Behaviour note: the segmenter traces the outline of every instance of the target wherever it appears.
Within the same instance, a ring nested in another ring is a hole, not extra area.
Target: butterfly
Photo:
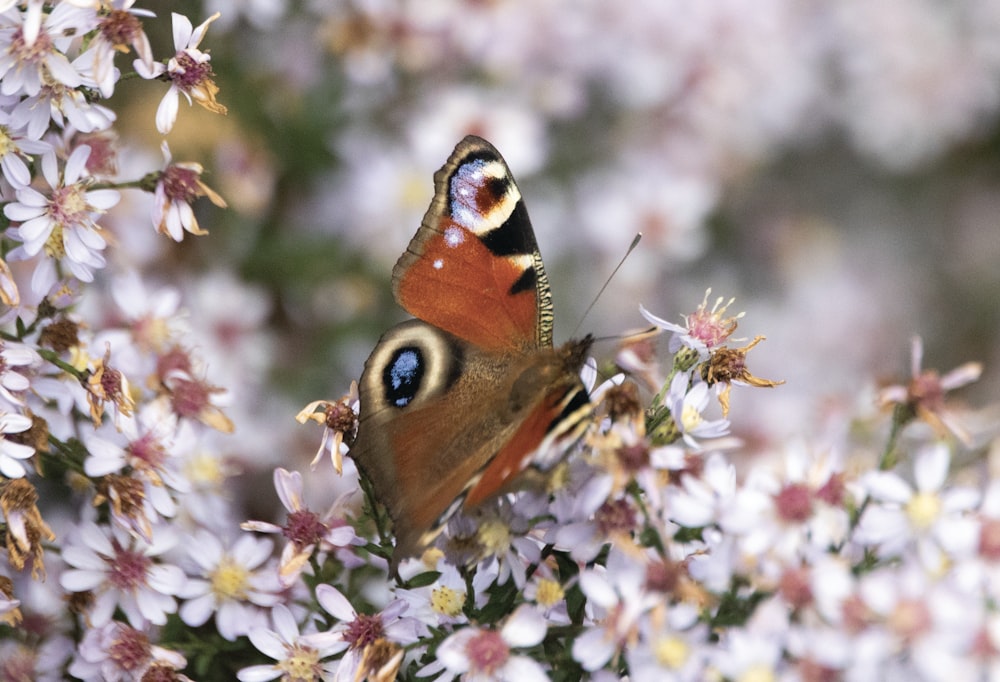
[[[471,510],[518,485],[529,469],[544,472],[555,465],[588,427],[593,410],[579,374],[593,339],[589,336],[555,348],[552,341],[553,309],[549,284],[528,215],[513,176],[499,152],[485,139],[470,135],[461,141],[434,178],[435,194],[418,230],[392,271],[394,299],[415,318],[391,328],[381,338],[365,364],[359,387],[360,409],[358,432],[350,453],[393,522],[396,538],[393,565],[427,547],[458,509]]]

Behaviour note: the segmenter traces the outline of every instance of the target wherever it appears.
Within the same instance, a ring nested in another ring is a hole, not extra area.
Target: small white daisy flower
[[[250,535],[242,535],[228,549],[215,535],[201,530],[189,544],[189,556],[198,565],[199,577],[190,577],[181,596],[187,600],[181,607],[179,613],[181,620],[193,627],[202,626],[214,613],[216,628],[225,639],[232,641],[253,629],[267,624],[266,613],[262,607],[271,607],[279,603],[281,589],[274,570],[259,570],[271,556],[273,544],[269,539],[258,539]]]
[[[130,623],[139,629],[147,624],[164,625],[168,614],[176,612],[177,604],[175,597],[184,587],[185,575],[179,567],[161,562],[158,557],[175,546],[176,538],[168,528],[158,528],[154,534],[153,542],[149,543],[129,535],[128,531],[118,526],[100,527],[91,522],[84,522],[77,530],[66,535],[70,540],[62,555],[70,568],[62,573],[60,583],[64,589],[73,592],[92,591],[96,596],[88,615],[90,622],[97,628],[110,622],[116,609],[121,609]]]

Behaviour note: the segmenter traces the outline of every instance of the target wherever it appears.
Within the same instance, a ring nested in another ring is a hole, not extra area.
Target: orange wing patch
[[[397,300],[412,315],[485,349],[498,350],[536,346],[538,312],[536,291],[532,288],[511,294],[512,289],[532,263],[530,255],[498,257],[473,233],[450,220],[442,219],[440,232],[430,236],[419,245],[424,250],[410,264],[405,276],[397,282]],[[484,271],[490,272],[491,276],[483,276]]]

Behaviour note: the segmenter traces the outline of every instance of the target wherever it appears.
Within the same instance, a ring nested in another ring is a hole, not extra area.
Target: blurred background
[[[732,402],[737,434],[771,442],[812,431],[832,413],[870,399],[873,381],[907,379],[911,336],[925,338],[925,365],[946,371],[970,359],[985,362],[985,378],[959,396],[976,402],[996,398],[1000,345],[1000,2],[919,0],[634,0],[624,3],[571,0],[208,0],[140,3],[161,15],[181,10],[196,23],[219,11],[200,48],[209,50],[227,117],[184,105],[169,140],[175,160],[199,160],[209,168],[205,180],[230,203],[227,211],[199,201],[199,221],[212,235],[175,245],[147,229],[148,198],[135,194],[113,215],[122,267],[140,270],[147,280],[182,284],[198,349],[207,356],[210,380],[228,388],[237,434],[227,445],[263,471],[276,464],[303,469],[315,451],[320,432],[296,425],[291,417],[309,400],[342,396],[385,327],[405,317],[390,295],[390,269],[416,229],[432,195],[432,176],[465,133],[479,133],[499,147],[519,181],[553,285],[557,341],[566,338],[637,231],[646,236],[581,327],[606,336],[642,326],[639,303],[669,320],[694,310],[708,287],[747,313],[737,337],[768,336],[749,356],[754,374],[788,382],[774,391],[734,391]],[[157,100],[135,98],[124,81],[115,93],[130,109],[120,121],[126,136],[150,130]],[[157,56],[173,52],[169,33],[150,35]],[[146,145],[157,166],[159,138]]]

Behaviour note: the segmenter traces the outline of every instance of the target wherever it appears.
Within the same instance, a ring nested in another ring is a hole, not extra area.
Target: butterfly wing
[[[395,559],[411,555],[432,540],[444,522],[460,506],[473,507],[503,491],[529,466],[545,469],[552,465],[526,456],[535,452],[558,453],[576,439],[590,412],[586,392],[576,373],[590,340],[572,343],[560,349],[543,349],[530,354],[502,355],[486,351],[419,320],[410,320],[386,332],[366,364],[359,388],[363,412],[357,442],[350,453],[369,480],[392,518],[397,539]]]
[[[435,175],[435,195],[418,231],[393,270],[393,290],[397,301],[412,315],[482,348],[499,351],[552,346],[552,305],[549,285],[523,200],[507,164],[490,142],[471,135],[458,144],[445,165]]]

